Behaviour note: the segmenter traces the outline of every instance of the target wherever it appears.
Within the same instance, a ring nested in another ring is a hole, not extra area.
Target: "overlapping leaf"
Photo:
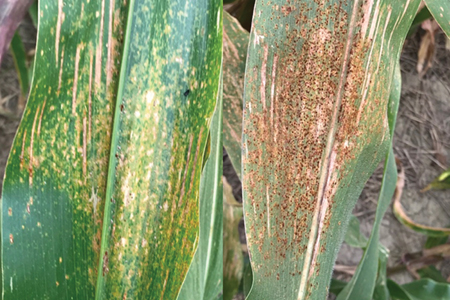
[[[222,262],[223,254],[223,244],[222,240],[223,232],[223,218],[224,212],[221,208],[223,205],[223,188],[221,179],[223,171],[222,150],[222,85],[219,89],[218,99],[210,128],[211,146],[211,150],[202,174],[200,186],[200,234],[198,247],[191,264],[182,287],[178,296],[178,300],[213,300],[217,299],[223,290],[223,266]]]
[[[223,50],[224,68],[223,66],[224,86],[224,126],[223,130],[224,138],[224,145],[226,149],[235,170],[239,177],[241,177],[241,152],[242,124],[242,116],[243,106],[242,101],[244,84],[245,68],[247,53],[249,34],[241,26],[238,21],[226,12],[224,12]]]

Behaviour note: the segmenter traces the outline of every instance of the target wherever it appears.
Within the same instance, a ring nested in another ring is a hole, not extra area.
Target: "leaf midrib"
[[[112,198],[113,187],[115,179],[116,159],[115,154],[115,150],[117,147],[119,134],[120,108],[119,102],[123,98],[126,73],[128,62],[128,56],[131,39],[132,17],[136,0],[130,0],[128,5],[128,10],[126,22],[126,26],[122,56],[121,60],[117,94],[113,120],[113,126],[111,139],[111,143],[108,167],[108,172],[106,184],[106,189],[104,210],[99,261],[97,273],[97,283],[95,295],[95,300],[99,300],[103,299],[104,276],[102,271],[104,258],[106,250],[109,246],[108,242],[109,238],[109,221],[111,217],[112,201],[107,200]]]

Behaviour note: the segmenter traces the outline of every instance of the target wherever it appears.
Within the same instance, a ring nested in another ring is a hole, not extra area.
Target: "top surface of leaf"
[[[2,199],[2,258],[4,299],[175,299],[198,244],[199,185],[203,153],[207,141],[208,129],[218,91],[221,56],[221,2],[204,0],[190,1],[106,1],[71,2],[40,0],[39,25],[34,79],[29,100],[9,157]]]
[[[420,1],[356,1],[333,0],[321,2],[310,0],[295,2],[260,0],[256,4],[248,51],[244,92],[243,183],[244,209],[248,244],[253,270],[253,286],[247,299],[325,299],[335,257],[342,241],[350,213],[366,181],[386,152],[390,138],[387,107],[394,69],[405,37]]]

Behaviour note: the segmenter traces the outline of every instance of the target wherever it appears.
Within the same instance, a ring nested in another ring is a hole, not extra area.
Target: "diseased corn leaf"
[[[430,12],[436,21],[440,26],[449,38],[450,38],[450,2],[446,0],[424,0],[425,3]]]
[[[423,279],[419,280],[403,285],[399,285],[392,280],[388,279],[388,288],[392,299],[399,300],[443,300],[450,299],[450,284],[446,283],[438,283],[430,279]]]
[[[223,300],[231,300],[237,292],[244,272],[244,259],[240,242],[239,237],[238,225],[243,215],[242,207],[235,199],[232,193],[232,188],[223,176],[224,190],[224,201],[223,205],[224,219],[224,232],[223,237],[224,243],[224,251],[223,262],[224,270],[223,274],[224,286]]]
[[[241,179],[241,157],[242,119],[242,100],[244,87],[245,65],[246,61],[249,35],[241,26],[238,21],[226,12],[224,12],[223,43],[223,56],[224,64],[223,68],[224,88],[224,125],[223,129],[224,141],[224,146],[226,149],[235,170]]]
[[[247,299],[325,299],[334,261],[343,238],[351,211],[365,183],[387,151],[390,139],[387,111],[387,106],[393,74],[402,44],[419,6],[419,0],[405,1],[356,1],[332,0],[320,2],[309,0],[294,2],[261,0],[256,3],[247,62],[244,94],[243,175],[244,216],[253,272],[253,286]]]
[[[392,88],[390,93],[387,113],[389,126],[389,132],[391,139],[388,152],[386,155],[380,193],[378,201],[374,223],[365,251],[355,273],[349,283],[338,296],[336,300],[348,300],[352,299],[367,300],[372,300],[378,274],[378,280],[380,273],[386,278],[386,271],[387,251],[382,251],[379,242],[379,231],[382,219],[386,211],[390,204],[396,188],[397,170],[392,145],[392,139],[395,127],[401,92],[401,75],[399,62],[396,62],[396,67],[394,72]],[[378,294],[380,297],[385,296],[385,289],[378,288]],[[380,287],[385,286],[385,278],[383,282],[379,282]],[[384,268],[380,267],[384,264]]]
[[[393,207],[393,212],[398,221],[416,232],[423,234],[430,237],[442,237],[450,235],[450,229],[448,228],[434,227],[420,224],[414,221],[407,215],[402,206],[399,200],[395,200]]]
[[[198,244],[199,186],[203,155],[208,135],[208,128],[218,92],[221,57],[221,2],[205,0],[79,1],[71,2],[39,0],[39,24],[34,77],[28,103],[8,161],[2,199],[2,258],[4,299],[175,299],[178,293]]]
[[[217,300],[223,289],[223,267],[222,263],[223,253],[223,244],[222,240],[223,230],[223,210],[221,209],[223,205],[223,189],[221,180],[223,171],[222,147],[222,84],[219,90],[218,99],[212,120],[210,129],[211,143],[211,150],[207,161],[201,176],[200,189],[200,234],[198,247],[191,264],[182,287],[178,296],[178,300]]]

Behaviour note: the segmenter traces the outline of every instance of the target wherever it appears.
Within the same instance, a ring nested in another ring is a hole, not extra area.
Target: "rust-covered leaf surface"
[[[2,259],[3,299],[176,299],[198,244],[199,232],[199,184],[210,121],[218,94],[221,57],[221,2],[213,0],[139,0],[59,1],[39,0],[39,23],[34,74],[29,100],[8,160],[2,198]]]
[[[256,4],[248,52],[244,95],[243,176],[244,214],[253,274],[253,286],[247,299],[326,299],[333,264],[342,241],[351,211],[364,184],[386,153],[390,138],[387,114],[387,107],[394,69],[406,34],[419,5],[419,0],[386,1],[382,0],[274,1],[261,0]]]

